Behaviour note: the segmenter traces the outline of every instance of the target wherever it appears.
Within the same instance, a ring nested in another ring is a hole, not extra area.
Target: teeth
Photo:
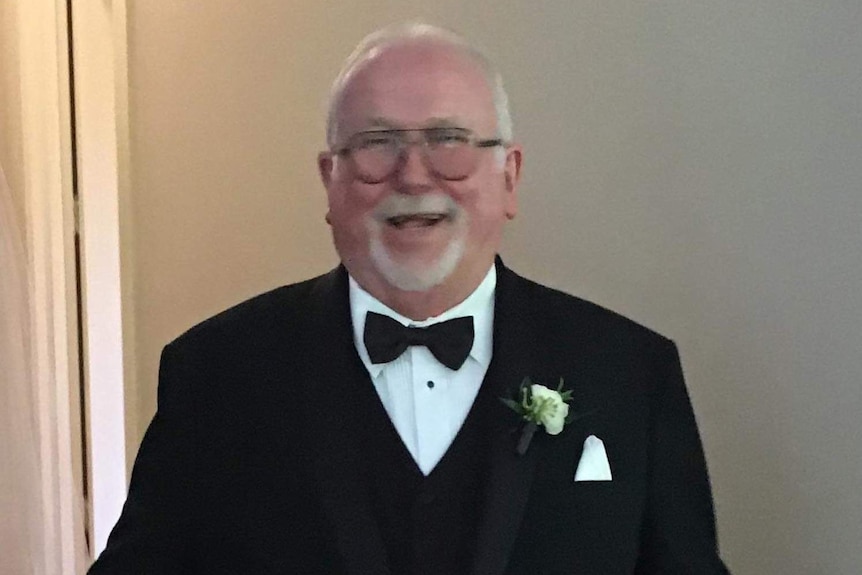
[[[387,220],[390,224],[397,227],[401,227],[411,222],[414,222],[419,225],[429,226],[438,223],[447,217],[443,214],[408,214],[406,215],[395,216]]]

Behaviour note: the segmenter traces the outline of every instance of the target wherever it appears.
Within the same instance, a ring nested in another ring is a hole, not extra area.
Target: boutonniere
[[[558,435],[562,431],[566,423],[570,423],[574,418],[574,414],[570,415],[568,402],[571,401],[572,391],[563,389],[564,382],[562,377],[556,390],[550,389],[544,385],[532,383],[530,377],[525,377],[518,390],[517,399],[505,398],[500,398],[502,402],[520,416],[524,423],[516,449],[518,455],[524,455],[539,425],[543,426],[549,435]]]

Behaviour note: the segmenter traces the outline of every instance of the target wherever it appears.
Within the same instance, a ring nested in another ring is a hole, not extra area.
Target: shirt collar
[[[423,327],[458,317],[472,316],[474,324],[474,341],[468,358],[478,362],[486,369],[490,363],[492,352],[492,336],[494,309],[494,297],[497,277],[495,266],[492,265],[482,282],[465,300],[437,316],[421,321],[414,321],[391,309],[363,289],[353,278],[349,275],[349,299],[355,347],[372,378],[376,378],[386,364],[375,364],[371,363],[363,338],[365,319],[369,311],[389,316],[404,325]]]

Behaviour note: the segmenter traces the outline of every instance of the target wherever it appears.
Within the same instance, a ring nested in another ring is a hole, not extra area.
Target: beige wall
[[[420,15],[454,27],[490,48],[507,77],[518,135],[526,150],[521,213],[510,231],[504,256],[513,267],[538,279],[619,310],[674,338],[679,344],[710,462],[724,555],[735,572],[764,574],[857,573],[862,559],[862,460],[860,456],[862,380],[862,248],[859,231],[862,208],[862,74],[862,14],[857,0],[806,3],[769,0],[626,2],[618,0],[367,2],[149,0],[129,3],[133,259],[139,435],[154,410],[158,350],[190,325],[254,293],[324,271],[336,262],[323,219],[324,198],[313,164],[323,140],[323,96],[342,59],[365,33],[384,23]]]
[[[16,0],[0,0],[0,162],[12,194],[13,203],[17,211],[16,218],[22,231],[25,224],[23,182],[23,151],[21,121],[18,17]]]

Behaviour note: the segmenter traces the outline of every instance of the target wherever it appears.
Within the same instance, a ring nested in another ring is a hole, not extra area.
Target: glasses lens
[[[373,131],[357,134],[351,143],[352,155],[359,177],[364,181],[371,183],[377,183],[386,179],[394,169],[398,160],[400,145],[398,136],[394,133],[382,131]]]
[[[475,168],[478,156],[478,151],[471,143],[470,132],[463,129],[453,128],[428,129],[424,132],[428,160],[433,170],[443,178],[453,180],[465,179]]]

